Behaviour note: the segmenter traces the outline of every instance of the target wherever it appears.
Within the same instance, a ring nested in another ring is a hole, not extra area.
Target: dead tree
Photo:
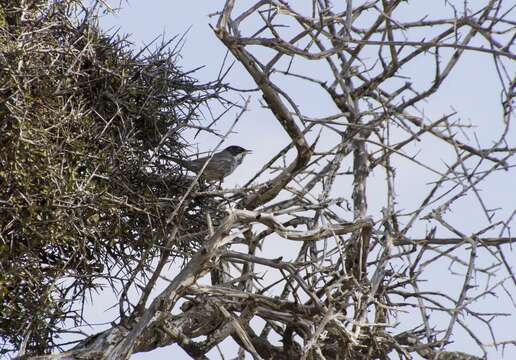
[[[255,359],[412,359],[416,353],[426,359],[484,359],[491,347],[514,346],[516,338],[502,338],[495,321],[506,314],[497,310],[479,311],[475,305],[488,300],[494,309],[500,300],[490,298],[494,293],[510,297],[516,283],[510,261],[511,228],[516,210],[499,208],[488,199],[489,179],[500,174],[514,178],[514,136],[511,122],[515,79],[509,68],[516,57],[510,50],[515,38],[510,5],[507,1],[460,2],[460,8],[447,1],[434,4],[451,8],[452,17],[405,20],[400,12],[413,4],[398,0],[346,1],[341,9],[327,0],[313,0],[310,5],[274,0],[243,2],[228,0],[214,17],[213,32],[252,79],[263,102],[291,140],[241,188],[230,190],[188,188],[184,193],[185,203],[196,197],[225,198],[218,206],[228,212],[224,220],[212,221],[209,211],[206,215],[207,231],[201,245],[153,301],[148,298],[165,263],[172,260],[163,252],[158,265],[141,268],[150,280],[141,284],[142,296],[129,306],[120,306],[122,319],[107,330],[87,338],[61,354],[40,357],[123,359],[135,353],[175,343],[194,359],[207,359],[206,354],[228,338],[239,347],[238,359],[250,354]],[[494,68],[500,84],[500,115],[465,123],[460,113],[450,112],[436,118],[425,115],[425,101],[436,95],[465,58],[473,54],[484,55],[486,65]],[[326,97],[333,107],[320,116],[307,116],[303,104],[283,87],[290,80]],[[398,179],[408,168],[400,160],[412,164],[416,174],[429,173],[433,178],[428,188],[410,189],[420,200],[401,204],[400,195],[409,190],[398,187]],[[414,75],[407,80],[406,67],[423,59],[432,62],[432,82],[422,87]],[[181,205],[166,214],[170,222],[161,244],[171,247],[179,240]],[[487,121],[500,128],[486,146],[475,140],[474,125]],[[269,243],[298,243],[296,255],[278,253],[272,258],[260,250]],[[466,225],[451,211],[469,196],[474,200]],[[435,269],[451,266],[448,276],[461,284],[455,292],[447,290]],[[453,160],[444,164],[422,157],[420,152],[435,151],[434,143]],[[381,210],[371,210],[370,182],[382,185]],[[478,347],[465,350],[455,336],[462,330]],[[299,61],[325,69],[325,73],[316,71],[296,72]],[[211,286],[201,280],[214,271],[220,274]],[[483,328],[491,332],[491,339],[481,335]],[[507,180],[507,194],[513,192]]]

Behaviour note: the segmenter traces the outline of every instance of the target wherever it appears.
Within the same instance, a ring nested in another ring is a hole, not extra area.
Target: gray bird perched
[[[189,170],[198,174],[201,170],[206,162],[209,160],[209,162],[202,173],[202,178],[209,182],[212,181],[217,181],[222,182],[223,179],[231,174],[242,162],[245,156],[252,152],[239,146],[233,146],[228,147],[222,151],[214,154],[211,158],[208,156],[192,160],[186,160],[168,156],[165,158],[172,160],[181,166]]]

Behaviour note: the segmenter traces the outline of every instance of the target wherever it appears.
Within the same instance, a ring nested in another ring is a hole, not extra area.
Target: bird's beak
[[[252,150],[246,150],[245,149],[244,154],[248,154],[252,153]]]

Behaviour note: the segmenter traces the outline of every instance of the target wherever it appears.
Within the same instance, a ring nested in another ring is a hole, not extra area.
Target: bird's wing
[[[196,172],[200,170],[204,165],[205,163],[210,157],[202,157],[200,158],[188,161],[185,161],[184,164],[180,164],[183,165],[188,169]]]

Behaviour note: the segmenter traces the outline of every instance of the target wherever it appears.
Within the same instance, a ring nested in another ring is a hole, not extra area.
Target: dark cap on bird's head
[[[234,155],[244,154],[251,153],[251,150],[247,150],[239,146],[233,145],[228,147],[223,151],[226,151]]]

